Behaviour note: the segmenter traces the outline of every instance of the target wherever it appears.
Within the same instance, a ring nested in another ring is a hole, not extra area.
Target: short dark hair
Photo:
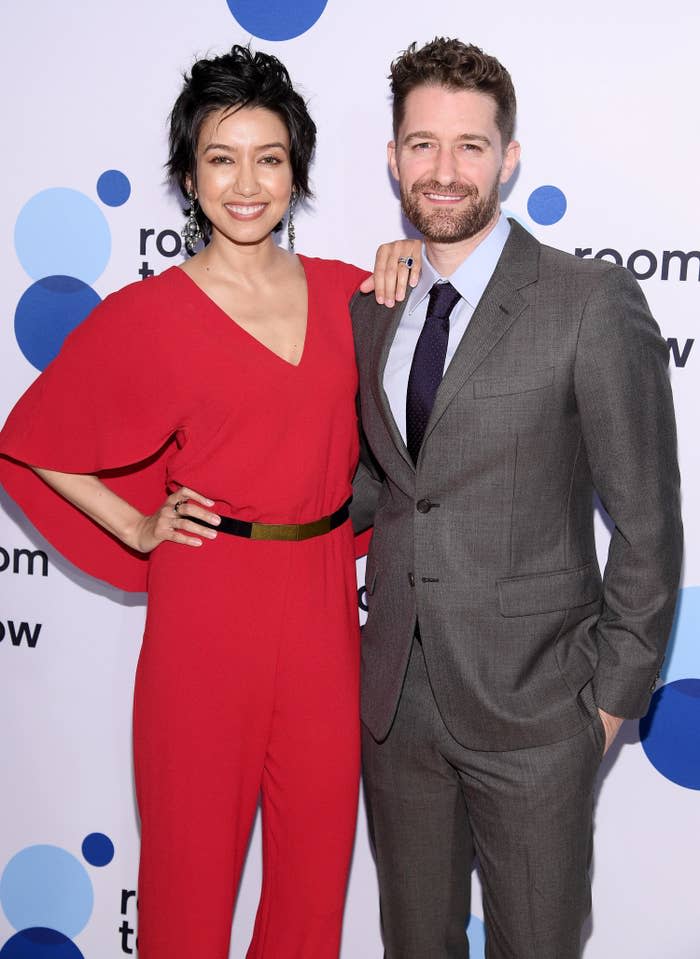
[[[309,114],[305,101],[294,89],[286,67],[274,55],[253,51],[248,47],[235,44],[229,53],[210,59],[201,59],[194,63],[170,114],[168,173],[187,197],[187,176],[194,178],[198,140],[203,123],[211,114],[221,110],[234,110],[246,107],[260,107],[270,110],[282,119],[289,133],[293,189],[300,199],[311,195],[309,184],[309,170],[316,143],[316,127]],[[210,222],[197,204],[195,214],[206,239],[210,237]]]
[[[437,37],[417,50],[415,41],[392,63],[390,76],[393,99],[393,128],[395,138],[404,117],[406,97],[414,88],[425,85],[442,86],[452,90],[472,90],[491,96],[496,104],[496,120],[504,148],[513,138],[516,113],[516,96],[511,78],[505,67],[494,57],[484,53],[480,48],[456,39]]]

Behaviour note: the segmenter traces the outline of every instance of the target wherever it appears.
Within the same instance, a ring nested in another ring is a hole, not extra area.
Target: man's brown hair
[[[485,53],[479,48],[456,39],[437,37],[417,50],[415,41],[392,63],[390,77],[393,96],[393,129],[395,138],[404,116],[406,96],[415,88],[423,85],[442,86],[451,90],[473,90],[492,97],[496,104],[496,121],[504,147],[513,139],[516,111],[516,100],[514,88],[509,73],[496,58]]]

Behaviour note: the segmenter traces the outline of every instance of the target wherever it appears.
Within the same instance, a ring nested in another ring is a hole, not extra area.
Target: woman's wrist
[[[121,526],[120,530],[114,530],[115,534],[125,545],[139,552],[148,552],[141,547],[141,535],[144,521],[146,520],[146,516],[133,508],[133,515],[127,518]]]

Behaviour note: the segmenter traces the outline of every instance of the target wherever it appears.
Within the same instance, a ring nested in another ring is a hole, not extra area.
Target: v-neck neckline
[[[230,327],[232,327],[267,354],[280,363],[293,370],[299,369],[304,361],[308,351],[312,312],[311,295],[311,285],[306,258],[300,254],[296,254],[303,268],[306,285],[307,298],[306,323],[301,353],[298,363],[292,363],[266,345],[230,315],[185,271],[177,266],[173,266],[171,269],[182,275],[190,286],[205,300],[210,304],[214,311],[224,318]]]

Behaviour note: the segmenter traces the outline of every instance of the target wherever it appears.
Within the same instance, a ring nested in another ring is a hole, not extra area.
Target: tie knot
[[[427,316],[443,319],[448,318],[452,310],[461,297],[457,290],[448,282],[436,282],[430,290]]]

